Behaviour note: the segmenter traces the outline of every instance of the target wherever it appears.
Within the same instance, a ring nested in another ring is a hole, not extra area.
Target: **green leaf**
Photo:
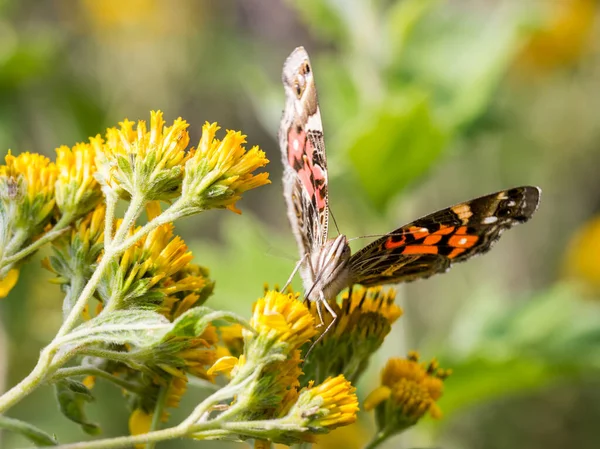
[[[88,421],[86,415],[84,408],[85,404],[94,400],[94,398],[89,389],[83,383],[70,379],[63,379],[55,384],[55,390],[60,410],[68,419],[80,425],[85,432],[91,435],[96,435],[101,432],[101,428],[96,424]]]
[[[54,437],[34,426],[26,422],[0,415],[0,429],[5,429],[12,432],[19,433],[31,441],[37,446],[53,446],[58,445],[58,441]]]
[[[201,334],[205,329],[209,322],[203,319],[213,311],[206,307],[194,307],[183,314],[174,321],[171,330],[165,335],[165,339],[179,337],[195,337]]]
[[[170,323],[165,317],[155,312],[143,310],[123,310],[103,314],[81,325],[56,342],[61,345],[66,344],[87,345],[95,343],[115,344],[119,345],[128,344],[138,346],[150,346],[155,342],[159,341],[170,328]]]
[[[441,153],[446,142],[446,135],[432,117],[429,103],[425,95],[415,95],[401,100],[391,99],[378,109],[358,117],[348,128],[348,133],[342,133],[349,141],[349,156],[358,177],[369,198],[377,208],[383,209],[388,202],[408,185],[426,172]]]

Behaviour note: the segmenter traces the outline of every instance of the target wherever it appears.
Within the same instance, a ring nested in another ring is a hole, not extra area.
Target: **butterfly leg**
[[[324,325],[321,313],[320,304],[323,303],[325,307],[332,317],[332,321],[310,347],[307,352],[304,358],[305,362],[307,360],[314,347],[321,341],[335,323],[337,319],[337,315],[330,305],[326,300],[322,292],[321,291],[320,298],[317,302],[317,309],[322,323],[316,326],[317,327]]]
[[[321,301],[325,306],[325,307],[332,317],[332,320],[323,333],[320,338],[322,338],[331,328],[335,323],[337,319],[337,315],[323,295],[323,293],[321,293]],[[322,324],[324,324],[323,321]]]
[[[320,300],[319,299],[316,303],[316,307],[320,321],[321,322],[314,327],[318,328],[324,325],[323,317],[322,316],[321,305],[320,305],[322,301]]]
[[[291,283],[295,275],[301,266],[304,262],[308,255],[309,254],[305,254],[297,263],[295,267],[284,286],[281,290],[281,292],[285,292],[285,291]]]

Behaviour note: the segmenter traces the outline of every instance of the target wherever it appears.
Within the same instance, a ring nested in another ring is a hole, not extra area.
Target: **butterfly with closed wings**
[[[476,255],[487,252],[503,231],[528,220],[537,209],[541,191],[537,186],[522,186],[487,195],[432,213],[379,238],[353,255],[346,236],[342,235],[328,240],[328,177],[322,123],[312,67],[307,52],[300,46],[293,51],[284,64],[282,78],[286,96],[286,102],[279,132],[279,138],[284,168],[283,185],[289,220],[299,248],[300,260],[289,280],[300,270],[307,300],[316,301],[320,316],[322,304],[333,316],[333,320],[323,334],[335,323],[336,316],[329,303],[342,290],[355,284],[370,286],[411,281],[447,271],[453,263],[464,261]]]

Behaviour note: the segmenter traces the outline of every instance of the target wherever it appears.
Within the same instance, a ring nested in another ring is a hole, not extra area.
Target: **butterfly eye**
[[[298,98],[300,98],[304,90],[305,83],[303,77],[297,77],[295,81],[294,82],[294,89]]]

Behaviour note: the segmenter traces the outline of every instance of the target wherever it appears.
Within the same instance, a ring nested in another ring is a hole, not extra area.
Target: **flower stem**
[[[162,412],[165,407],[169,389],[169,385],[163,385],[160,389],[155,406],[152,419],[150,430],[156,432],[160,425]],[[151,441],[146,445],[146,449],[154,449],[156,441]]]
[[[105,248],[105,253],[102,257],[92,276],[88,282],[56,335],[55,340],[65,335],[74,327],[90,297],[92,296],[97,287],[106,268],[113,258],[117,256],[128,248],[115,250],[113,245],[118,246],[125,238],[129,229],[135,222],[141,213],[146,202],[144,198],[135,194],[132,198],[121,225],[115,235],[110,248]]]
[[[55,446],[56,449],[106,449],[129,448],[136,444],[156,442],[178,438],[185,436],[187,429],[180,426],[170,428],[156,431],[140,435],[119,437],[116,438],[102,439],[92,441],[75,443]]]
[[[65,233],[73,219],[70,218],[66,219],[64,215],[52,229],[23,249],[2,261],[1,268],[8,266],[26,257],[36,251],[47,243],[52,241],[64,233]],[[18,244],[20,244],[21,240],[17,238]],[[7,248],[7,252],[9,252],[10,248]]]
[[[34,390],[51,373],[50,368],[53,362],[53,357],[58,349],[55,343],[70,332],[78,321],[85,306],[97,287],[106,268],[113,258],[119,255],[119,251],[115,251],[107,247],[103,256],[90,279],[85,286],[53,340],[42,353],[33,371],[17,385],[0,397],[0,413],[11,407]],[[113,244],[117,245],[125,239],[129,228],[133,225],[143,210],[146,201],[142,196],[134,195],[125,214],[122,224],[115,236]],[[61,226],[66,226],[66,219],[64,224],[60,222],[55,226],[55,230]],[[56,362],[54,370],[60,368],[61,364]],[[127,248],[122,248],[121,252]]]
[[[142,386],[125,380],[98,368],[86,366],[74,366],[76,367],[62,368],[57,370],[53,376],[49,379],[50,382],[54,382],[61,379],[79,376],[93,376],[105,378],[121,388],[131,392],[140,393],[146,391]]]
[[[374,449],[376,448],[382,443],[390,437],[389,433],[383,430],[376,434],[370,442],[366,445],[364,449]]]
[[[114,217],[117,200],[116,194],[108,188],[104,195],[106,204],[105,215],[104,244],[105,249],[110,246],[112,241],[112,233],[114,225]]]
[[[50,365],[55,352],[55,350],[49,351],[47,347],[41,354],[37,364],[28,376],[0,397],[0,413],[2,413],[17,403],[35,389],[47,375],[47,370]]]

